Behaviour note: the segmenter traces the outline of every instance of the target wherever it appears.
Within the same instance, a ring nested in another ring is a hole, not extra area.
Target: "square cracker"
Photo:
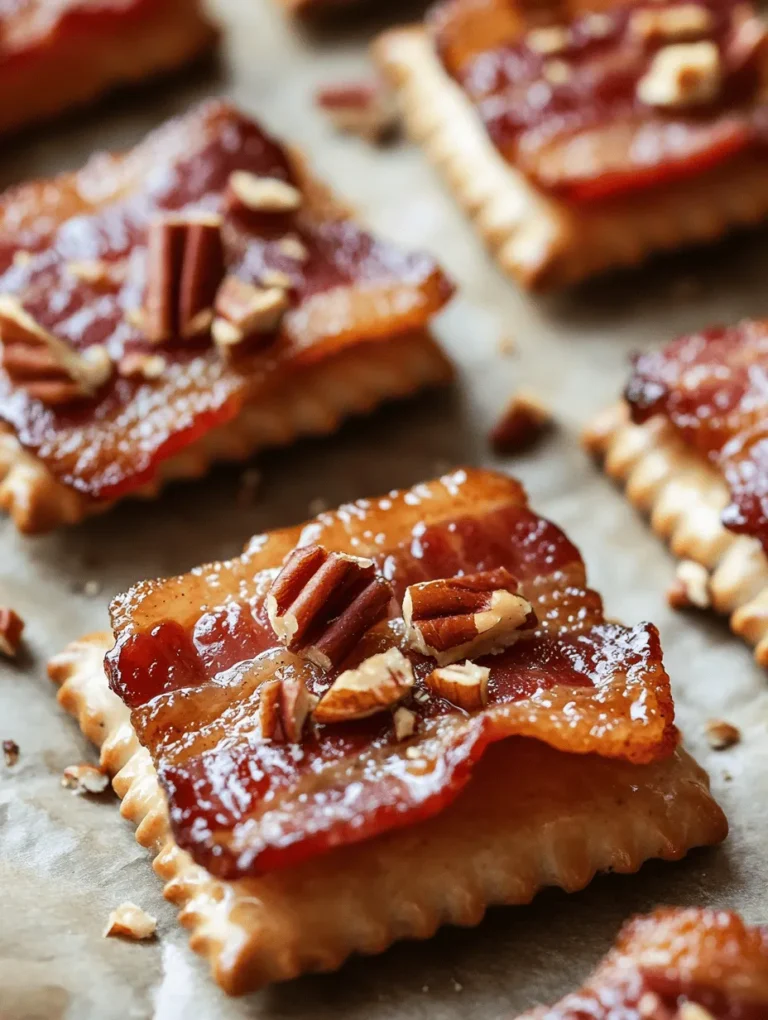
[[[607,409],[590,424],[583,437],[588,449],[603,460],[606,473],[623,484],[630,502],[649,515],[654,532],[665,540],[676,557],[695,561],[710,571],[709,590],[715,610],[729,615],[732,630],[754,646],[756,659],[761,666],[768,666],[768,560],[759,540],[727,530],[721,522],[721,514],[730,501],[727,485],[721,474],[687,446],[663,416],[655,416],[639,426],[631,422],[628,406],[623,401]]]
[[[768,216],[768,181],[760,155],[745,155],[688,180],[651,189],[588,208],[568,204],[541,191],[498,152],[468,97],[443,68],[427,31],[415,26],[386,32],[374,45],[374,57],[399,92],[407,129],[442,173],[448,186],[494,254],[502,269],[528,289],[541,290],[572,284],[604,270],[637,264],[653,253],[712,240],[741,225],[754,224]]]
[[[84,733],[101,748],[101,759],[122,802],[122,814],[137,825],[136,839],[153,853],[155,873],[165,882],[165,896],[180,908],[179,921],[190,930],[190,946],[208,960],[216,980],[229,994],[239,994],[307,972],[335,970],[352,953],[378,953],[399,938],[429,938],[441,924],[476,925],[489,905],[527,903],[544,886],[558,886],[569,892],[584,888],[599,871],[635,872],[649,858],[679,859],[692,847],[720,842],[728,829],[723,814],[710,795],[707,775],[681,748],[663,762],[640,766],[590,755],[566,754],[530,738],[507,738],[489,749],[465,792],[447,810],[427,821],[332,851],[300,865],[253,878],[229,882],[216,879],[176,845],[170,831],[165,801],[147,750],[139,745],[125,704],[108,689],[102,658],[113,642],[110,634],[94,634],[75,642],[49,664],[50,677],[60,685],[59,703],[77,718]]]

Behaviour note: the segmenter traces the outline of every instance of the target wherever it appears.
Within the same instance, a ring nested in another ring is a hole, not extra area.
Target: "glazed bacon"
[[[634,421],[641,423],[656,415],[664,415],[691,448],[708,459],[723,474],[731,492],[732,501],[723,514],[723,522],[730,530],[754,536],[768,552],[768,321],[745,321],[733,327],[719,327],[679,338],[660,351],[642,355],[637,359],[626,393]]]
[[[377,500],[364,500],[321,515],[303,527],[255,537],[241,558],[170,580],[140,584],[112,604],[116,644],[106,661],[111,687],[131,708],[133,726],[152,756],[167,796],[175,839],[212,872],[225,879],[287,866],[339,845],[372,837],[397,826],[409,825],[442,811],[469,781],[473,767],[490,743],[514,734],[533,737],[570,753],[594,753],[644,764],[667,756],[676,746],[672,701],[656,629],[648,624],[629,628],[605,621],[600,597],[588,588],[580,554],[558,528],[531,512],[519,483],[491,472],[460,472],[436,482]],[[407,651],[402,618],[385,621],[369,632],[352,655],[329,673],[280,647],[266,617],[265,596],[286,555],[296,546],[311,544],[375,560],[401,601],[407,585],[420,581],[505,567],[520,581],[522,594],[533,604],[540,622],[537,632],[499,655],[477,660],[490,668],[487,707],[470,715],[430,693],[424,682],[435,661]],[[394,645],[408,654],[417,681],[407,707],[417,715],[414,736],[398,742],[388,712],[361,721],[310,728],[300,746],[263,741],[258,724],[259,684],[268,679],[301,676],[312,694],[323,695],[337,674]]]
[[[142,306],[146,273],[146,239],[149,222],[159,212],[193,211],[222,214],[228,272],[255,284],[272,270],[290,278],[291,306],[278,339],[265,350],[248,350],[232,359],[222,358],[207,338],[164,344],[161,351],[170,364],[158,382],[114,377],[93,402],[55,410],[29,398],[0,377],[0,417],[13,427],[21,444],[41,459],[57,479],[96,500],[112,500],[154,479],[163,461],[233,418],[285,375],[358,343],[379,341],[421,330],[451,294],[451,287],[429,257],[404,255],[361,230],[307,175],[302,165],[251,121],[226,104],[215,102],[164,126],[125,156],[96,155],[79,173],[14,189],[0,199],[0,294],[17,297],[36,322],[79,351],[98,343],[106,347],[116,364],[125,354],[158,352],[131,317]],[[290,182],[303,192],[304,202],[296,214],[232,212],[226,194],[229,174],[237,169]],[[70,267],[97,262],[109,267],[108,279],[87,280]]]
[[[768,1015],[768,926],[748,927],[735,912],[698,908],[681,909],[663,908],[647,916],[636,917],[623,928],[615,946],[584,986],[551,1007],[538,1007],[517,1020],[700,1020],[764,1020]]]
[[[679,9],[683,0],[638,0],[618,5],[593,4],[579,0],[562,0],[528,8],[511,0],[446,0],[435,8],[427,23],[444,66],[466,92],[499,152],[542,188],[573,202],[600,200],[698,174],[768,142],[768,108],[760,98],[766,76],[764,34],[749,5],[737,0],[695,0],[685,6],[703,9],[708,26],[671,39],[651,33],[644,39],[631,27],[634,14]],[[636,90],[661,46],[678,42],[715,42],[723,65],[718,99],[689,109],[657,109],[639,100]],[[542,46],[535,45],[537,31],[566,32],[559,47],[556,34],[540,35]]]

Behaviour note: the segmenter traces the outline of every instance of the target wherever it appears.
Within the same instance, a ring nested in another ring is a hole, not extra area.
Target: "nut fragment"
[[[11,381],[31,397],[51,406],[56,406],[94,395],[98,388],[111,376],[112,364],[106,349],[99,345],[92,345],[81,354],[37,324],[16,299],[9,296],[0,296],[0,340],[2,344],[0,363]]]
[[[99,768],[88,764],[71,765],[64,769],[61,781],[61,785],[79,794],[99,794],[104,792],[109,785],[109,776]]]
[[[629,21],[629,29],[632,34],[644,40],[656,39],[681,40],[702,35],[712,29],[713,19],[710,9],[696,3],[683,3],[675,6],[660,8],[642,8],[633,12]]]
[[[103,932],[103,937],[110,937],[119,936],[139,941],[150,938],[156,933],[157,923],[155,918],[136,905],[130,902],[125,902],[110,913],[106,926]]]
[[[708,742],[711,748],[715,750],[725,750],[739,743],[741,739],[741,734],[739,729],[734,725],[723,720],[709,720],[706,725],[706,734]]]
[[[525,41],[529,48],[540,54],[549,55],[561,52],[568,47],[570,38],[568,29],[562,26],[554,25],[531,29],[525,37]]]
[[[256,334],[268,334],[276,332],[289,305],[289,297],[285,288],[274,286],[263,288],[246,282],[234,276],[227,276],[219,288],[215,298],[216,317],[213,322],[212,333],[215,343],[221,347],[231,347]]]
[[[393,712],[393,718],[396,740],[403,740],[408,738],[414,734],[416,726],[416,721],[417,717],[414,712],[404,706],[400,706]]]
[[[12,609],[7,607],[0,607],[0,653],[11,658],[16,657],[20,644],[25,624],[23,619]]]
[[[679,1006],[676,1020],[715,1020],[713,1014],[700,1005],[692,1002],[684,1002]]]
[[[228,194],[234,201],[249,210],[270,213],[284,213],[296,211],[302,205],[302,195],[299,190],[287,182],[277,178],[260,177],[250,172],[239,170],[230,174],[228,181]]]
[[[542,68],[543,77],[551,84],[556,85],[567,83],[571,78],[572,72],[568,63],[560,59],[552,59],[546,61]]]
[[[596,39],[604,38],[611,34],[616,26],[616,21],[610,14],[603,12],[591,12],[584,15],[581,21],[582,27],[591,38]]]
[[[380,143],[396,131],[399,119],[398,111],[391,92],[377,81],[358,81],[326,86],[318,90],[315,97],[316,104],[329,118],[338,131],[355,134],[373,143]]]
[[[288,557],[266,597],[268,617],[277,636],[289,650],[298,652],[325,669],[330,669],[344,660],[364,634],[385,617],[393,595],[390,583],[378,575],[373,561],[340,553],[330,553],[318,544],[295,549]]]
[[[87,260],[85,261],[72,261],[67,264],[67,270],[74,276],[81,281],[97,288],[111,289],[119,284],[123,269],[100,260]]]
[[[356,667],[340,674],[320,700],[313,713],[315,720],[320,723],[333,723],[365,718],[395,705],[409,693],[414,683],[414,677],[411,663],[398,648],[393,647],[382,653],[375,654]]]
[[[552,423],[552,414],[544,403],[532,393],[521,390],[512,397],[505,410],[490,434],[489,441],[495,452],[502,455],[517,453],[527,448],[548,430]]]
[[[433,671],[426,679],[426,684],[434,693],[467,712],[479,710],[487,705],[488,699],[487,687],[490,671],[488,667],[479,666],[467,660],[462,666],[457,664],[441,667]]]
[[[287,678],[265,681],[260,687],[259,718],[263,737],[277,742],[300,742],[305,724],[313,703],[313,699],[308,690],[302,677],[293,676]]]
[[[176,337],[191,338],[210,329],[214,298],[225,271],[220,218],[211,214],[190,214],[158,217],[151,222],[148,235],[147,262],[147,286],[144,305],[143,328],[147,339],[159,343]]]
[[[2,744],[2,748],[6,766],[8,767],[12,767],[18,762],[20,751],[19,745],[14,740],[4,740]]]
[[[289,234],[279,239],[276,243],[278,251],[285,256],[300,262],[305,262],[309,257],[309,252],[306,246],[297,235]]]
[[[148,380],[155,380],[161,377],[167,366],[167,361],[162,355],[151,355],[139,352],[132,352],[123,356],[118,365],[118,372],[121,376],[129,378],[142,378]]]
[[[695,608],[706,609],[710,607],[711,601],[709,586],[710,577],[708,571],[703,565],[691,560],[683,560],[677,565],[675,579],[667,594],[668,603],[672,608],[679,609]]]
[[[531,605],[519,592],[518,582],[505,568],[475,574],[415,584],[406,589],[402,610],[409,646],[422,654],[433,657],[441,667],[470,656],[475,657],[499,652],[514,643],[523,633],[531,631],[536,626],[536,617]]]
[[[637,87],[637,97],[646,105],[658,107],[688,107],[710,103],[716,99],[720,91],[722,78],[720,53],[716,44],[710,41],[674,44],[662,48],[656,53],[647,72],[639,81]]]

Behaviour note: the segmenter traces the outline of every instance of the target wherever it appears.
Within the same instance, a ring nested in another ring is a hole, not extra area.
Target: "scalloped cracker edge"
[[[731,629],[754,647],[756,660],[763,667],[768,667],[768,559],[757,539],[728,531],[721,522],[721,514],[730,501],[726,482],[715,469],[687,447],[666,418],[658,415],[640,426],[631,422],[627,405],[623,401],[607,409],[593,421],[584,434],[585,446],[602,460],[607,474],[624,485],[628,500],[649,516],[654,531],[666,541],[675,557],[696,561],[710,571],[709,590],[713,606],[718,612],[730,615]]]
[[[768,179],[761,158],[744,156],[689,180],[592,207],[569,205],[540,191],[498,153],[469,99],[445,71],[426,32],[417,26],[388,31],[372,47],[375,59],[399,92],[405,124],[410,136],[422,146],[504,270],[526,288],[543,290],[572,284],[608,269],[637,264],[653,253],[714,240],[736,226],[754,224],[768,217]]]
[[[215,429],[182,452],[162,463],[157,480],[129,494],[136,498],[155,498],[168,481],[202,478],[217,461],[244,461],[263,448],[287,445],[302,437],[330,434],[339,428],[346,417],[370,412],[386,401],[403,398],[427,387],[446,384],[452,379],[452,367],[428,332],[422,331],[385,342],[362,343],[285,377],[283,382],[245,407],[234,421]],[[88,517],[106,510],[114,503],[96,502],[58,481],[38,458],[21,447],[12,431],[0,424],[0,510],[10,514],[20,532],[34,534],[81,522]]]
[[[442,924],[477,925],[490,904],[527,904],[541,888],[554,885],[572,893],[585,887],[599,871],[636,872],[648,858],[679,859],[692,847],[719,843],[727,833],[726,819],[710,794],[707,774],[681,749],[665,761],[644,766],[557,751],[538,741],[514,737],[493,746],[477,767],[469,791],[434,819],[321,855],[296,867],[229,883],[213,877],[175,844],[170,832],[166,804],[147,750],[141,747],[132,728],[128,708],[108,689],[102,658],[113,642],[110,634],[94,634],[72,643],[48,665],[51,678],[60,685],[59,702],[78,719],[84,734],[101,747],[101,760],[122,800],[121,813],[137,825],[136,839],[154,854],[154,870],[165,883],[165,896],[179,908],[179,922],[190,930],[190,947],[208,960],[215,979],[227,993],[240,994],[308,972],[335,971],[351,953],[379,954],[398,938],[429,939]]]

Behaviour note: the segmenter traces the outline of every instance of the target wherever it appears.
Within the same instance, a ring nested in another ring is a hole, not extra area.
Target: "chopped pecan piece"
[[[720,53],[716,44],[710,41],[673,44],[661,48],[655,55],[647,72],[637,85],[637,98],[646,105],[663,108],[683,108],[710,103],[716,99],[721,89],[722,79]]]
[[[110,913],[107,924],[103,932],[103,937],[119,936],[139,941],[150,938],[156,933],[157,922],[155,918],[136,905],[130,902],[125,902]]]
[[[390,583],[378,575],[373,561],[327,550],[317,544],[296,549],[288,556],[267,597],[268,617],[278,638],[290,651],[296,651],[325,669],[330,669],[344,660],[364,634],[385,617],[393,595]]]
[[[710,579],[709,572],[703,565],[691,560],[682,560],[677,567],[674,581],[667,593],[667,599],[670,606],[676,609],[686,609],[691,608],[706,609],[710,607],[711,601],[709,587]]]
[[[230,200],[235,206],[239,205],[250,211],[270,213],[284,213],[296,211],[302,205],[302,194],[297,188],[279,178],[261,177],[247,171],[234,171],[228,178],[228,192]]]
[[[540,54],[551,55],[561,52],[568,48],[570,37],[568,29],[564,26],[550,25],[531,29],[525,36],[525,41],[529,48]]]
[[[151,355],[139,352],[132,352],[123,356],[118,365],[118,372],[121,376],[129,378],[142,378],[148,380],[155,380],[161,377],[167,367],[167,360],[161,355]]]
[[[245,282],[234,276],[227,276],[219,288],[215,298],[215,317],[212,329],[213,338],[217,345],[226,348],[233,346],[256,334],[274,334],[289,306],[288,292],[284,288],[275,286],[261,287]]]
[[[685,3],[674,6],[657,9],[651,8],[642,8],[633,12],[629,22],[630,32],[644,40],[657,39],[679,40],[694,38],[705,33],[712,27],[713,19],[709,9],[697,3]]]
[[[290,234],[280,238],[277,242],[277,247],[280,253],[287,257],[299,262],[305,262],[309,257],[309,252],[306,246],[298,236]]]
[[[409,645],[422,654],[433,657],[441,667],[465,658],[497,653],[514,643],[525,632],[536,627],[536,616],[530,603],[520,594],[517,581],[504,567],[476,574],[416,584],[407,589],[403,602],[403,615]]]
[[[214,298],[225,272],[220,218],[206,213],[158,217],[149,225],[147,263],[147,287],[144,305],[143,328],[148,340],[162,342],[176,337],[189,338],[205,332],[212,326]]]
[[[725,750],[739,743],[741,739],[741,734],[738,728],[732,724],[722,720],[709,720],[706,726],[706,734],[710,747],[714,750]]]
[[[91,397],[112,373],[112,364],[106,349],[99,345],[93,345],[80,354],[36,323],[16,299],[3,295],[0,299],[0,340],[2,344],[1,364],[12,383],[27,392],[30,397],[50,406],[59,406],[82,398]]]
[[[551,411],[534,395],[522,390],[512,397],[501,417],[493,429],[489,438],[491,446],[499,454],[513,454],[523,451],[539,438],[551,426],[552,420]]]
[[[13,609],[6,607],[0,607],[0,653],[11,658],[16,657],[20,644],[25,624],[23,620]]]
[[[303,678],[296,676],[266,681],[260,686],[259,718],[263,737],[278,742],[300,742],[306,721],[313,704],[313,698],[307,689]]]
[[[2,748],[6,766],[8,767],[12,767],[18,762],[20,751],[19,745],[14,740],[4,740],[2,744]]]
[[[381,143],[396,132],[399,120],[398,111],[392,93],[380,82],[371,80],[343,83],[322,87],[317,92],[315,98],[318,108],[326,114],[338,131],[355,134],[373,143]]]
[[[122,280],[124,273],[122,266],[112,265],[100,260],[92,260],[88,261],[74,261],[67,263],[67,270],[78,279],[96,288],[108,290],[116,288]]]
[[[416,726],[417,717],[415,713],[404,706],[400,706],[393,712],[393,720],[396,739],[401,740],[405,740],[414,734]]]
[[[683,1002],[678,1009],[676,1020],[716,1020],[712,1013],[697,1003],[691,1002]]]
[[[63,773],[61,781],[61,785],[79,794],[99,794],[104,792],[109,785],[109,776],[99,768],[88,764],[81,764],[66,767]]]
[[[365,718],[392,707],[409,694],[414,682],[414,677],[411,663],[398,648],[393,647],[382,653],[375,654],[356,667],[340,674],[320,700],[313,713],[315,721],[322,723],[334,723]]]
[[[476,711],[486,706],[488,701],[487,688],[490,669],[467,661],[462,665],[457,664],[441,667],[433,671],[426,679],[427,686],[437,695],[466,711]]]

